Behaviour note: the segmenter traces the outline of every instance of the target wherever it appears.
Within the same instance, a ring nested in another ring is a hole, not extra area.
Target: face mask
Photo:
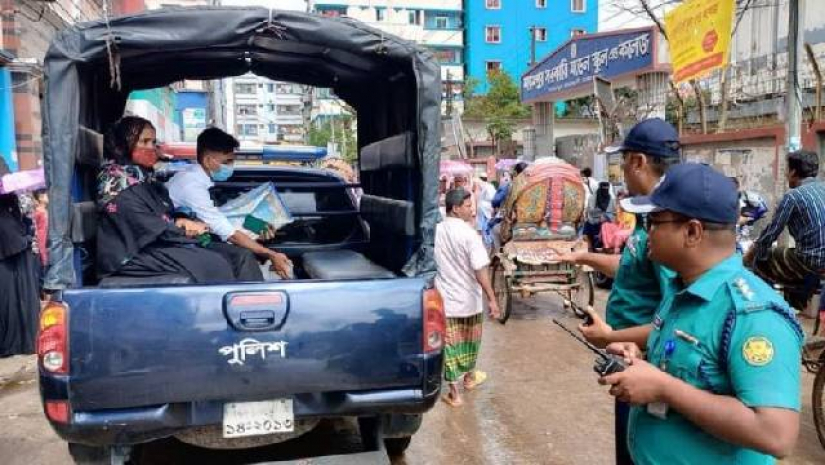
[[[142,148],[138,147],[140,148],[135,148],[132,154],[132,159],[134,163],[142,167],[147,168],[153,168],[158,160],[158,155],[156,150],[151,148]]]
[[[221,164],[216,171],[211,174],[211,178],[215,181],[221,182],[229,179],[233,175],[234,171],[234,167],[230,165]]]

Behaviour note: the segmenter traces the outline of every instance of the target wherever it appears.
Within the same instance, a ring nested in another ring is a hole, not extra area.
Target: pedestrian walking
[[[437,227],[435,242],[435,255],[438,271],[435,281],[436,287],[442,295],[447,319],[447,329],[445,341],[445,377],[449,385],[449,392],[442,400],[454,407],[462,406],[461,388],[473,390],[485,381],[487,376],[484,372],[475,369],[481,343],[483,319],[483,293],[488,299],[490,317],[498,317],[499,311],[489,277],[489,259],[481,238],[470,224],[473,216],[471,194],[460,187],[446,193],[447,217]]]
[[[32,251],[32,228],[22,213],[17,194],[0,194],[0,358],[15,355],[31,354],[35,352],[35,341],[40,307],[38,269],[37,259]]]
[[[684,164],[673,167],[652,196],[625,202],[625,209],[638,213],[651,212],[648,218],[651,258],[676,272],[666,282],[665,297],[644,337],[629,343],[610,344],[608,351],[625,356],[629,368],[599,380],[611,386],[610,393],[632,406],[628,444],[635,464],[770,464],[791,452],[799,432],[800,388],[800,360],[803,334],[792,309],[768,284],[744,268],[740,254],[736,254],[736,225],[739,218],[738,194],[733,183],[722,174],[703,164]],[[646,347],[647,361],[641,357],[639,347]]]
[[[663,297],[663,284],[670,272],[649,259],[647,248],[648,243],[644,216],[639,214],[633,234],[627,239],[622,255],[583,252],[567,254],[561,257],[563,261],[590,266],[614,279],[606,309],[606,321],[595,313],[590,313],[594,323],[579,328],[585,338],[602,348],[612,342],[632,340],[640,333],[644,333]],[[661,119],[653,118],[639,123],[631,129],[621,146],[610,149],[621,153],[624,178],[631,196],[649,195],[671,166],[680,161],[680,150],[678,134],[673,126]],[[626,446],[626,433],[629,405],[617,400],[615,408],[616,460],[618,465],[633,464]]]

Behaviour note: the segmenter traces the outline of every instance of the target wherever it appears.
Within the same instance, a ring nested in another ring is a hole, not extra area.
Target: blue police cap
[[[650,118],[635,125],[629,132],[621,145],[606,149],[608,153],[625,152],[640,152],[650,156],[675,160],[680,159],[680,145],[678,132],[672,125],[659,118]]]
[[[649,197],[637,197],[623,200],[622,207],[627,211],[633,213],[647,213],[666,210],[681,214],[687,217],[714,223],[735,224],[739,217],[739,204],[737,188],[731,179],[705,164],[683,163],[671,167]]]

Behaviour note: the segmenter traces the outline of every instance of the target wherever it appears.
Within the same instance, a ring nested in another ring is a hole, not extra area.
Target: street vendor
[[[210,195],[209,189],[214,186],[214,181],[225,181],[232,176],[234,167],[234,151],[239,147],[239,143],[234,137],[218,128],[212,127],[203,131],[197,138],[197,163],[176,174],[166,185],[171,199],[176,209],[188,209],[201,221],[207,224],[210,232],[221,240],[211,242],[208,247],[224,256],[232,264],[239,279],[250,281],[263,281],[263,275],[254,255],[271,260],[273,270],[282,278],[287,279],[291,277],[292,264],[287,256],[263,246],[244,231],[236,229],[216,206]]]

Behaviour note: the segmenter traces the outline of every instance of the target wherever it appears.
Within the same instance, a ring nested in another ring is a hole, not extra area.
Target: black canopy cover
[[[408,275],[430,274],[436,270],[432,254],[435,226],[438,220],[437,182],[440,147],[441,70],[431,54],[419,46],[347,18],[329,18],[304,13],[252,7],[195,7],[161,9],[113,19],[79,24],[57,33],[45,58],[46,91],[43,112],[43,130],[46,174],[50,189],[49,268],[45,282],[46,289],[60,290],[76,283],[70,227],[73,181],[75,162],[81,154],[81,127],[103,132],[105,127],[122,116],[130,91],[155,88],[186,79],[206,80],[252,73],[272,79],[329,88],[357,110],[359,146],[363,146],[409,130],[414,136],[420,187],[415,199],[421,244],[403,270]],[[111,70],[119,69],[120,87],[112,81]]]

